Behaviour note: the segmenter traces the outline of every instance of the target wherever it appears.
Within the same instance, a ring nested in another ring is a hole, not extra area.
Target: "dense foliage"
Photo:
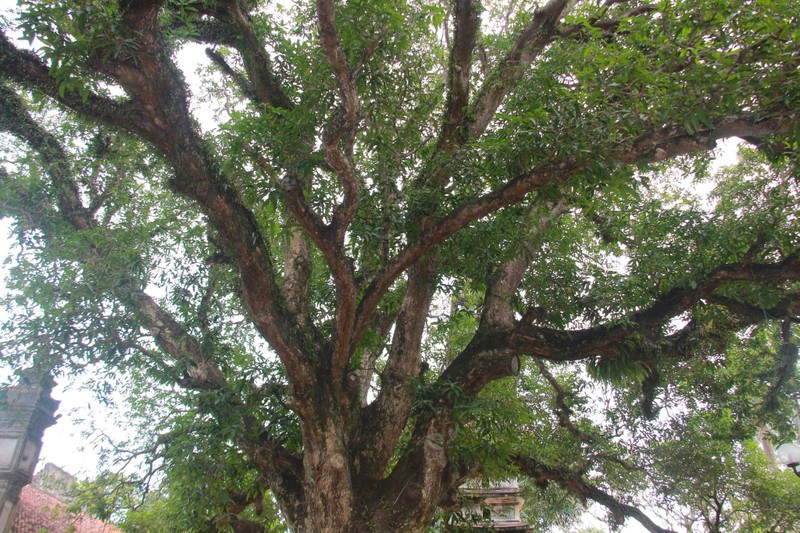
[[[17,246],[10,260],[1,358],[16,368],[32,367],[64,377],[81,372],[100,397],[126,396],[135,439],[116,445],[114,456],[159,490],[146,494],[126,475],[108,474],[84,486],[82,505],[109,518],[136,499],[145,503],[124,520],[130,530],[420,531],[463,514],[458,487],[467,480],[519,478],[529,501],[525,518],[539,529],[572,523],[587,500],[603,505],[612,524],[634,519],[651,532],[680,527],[756,531],[794,530],[800,520],[800,480],[767,460],[756,444],[796,439],[789,421],[797,409],[797,324],[800,319],[800,117],[800,4],[795,0],[418,1],[380,0],[265,2],[250,0],[23,0],[4,20],[0,46],[0,128],[4,147],[0,176],[0,216],[12,219]],[[199,83],[175,58],[198,42],[206,47]],[[739,160],[721,169],[712,162],[718,140],[740,138]]]

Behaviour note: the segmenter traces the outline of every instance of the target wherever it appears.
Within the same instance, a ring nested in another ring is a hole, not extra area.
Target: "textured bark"
[[[453,46],[450,55],[450,64],[448,73],[449,89],[447,107],[445,114],[446,119],[439,140],[439,150],[446,152],[451,152],[466,141],[468,133],[466,123],[470,89],[470,79],[473,55],[480,19],[478,13],[478,6],[470,0],[459,0],[455,4],[454,20],[455,24]]]
[[[294,230],[286,240],[284,255],[284,290],[290,310],[303,320],[308,320],[309,282],[311,265],[310,264],[310,249],[305,237],[300,231]]]
[[[381,391],[377,399],[365,409],[362,418],[362,438],[357,453],[359,470],[370,479],[382,477],[399,437],[405,426],[411,411],[413,399],[412,379],[420,375],[421,363],[421,340],[435,286],[433,282],[435,257],[428,257],[423,263],[412,268],[409,274],[408,288],[397,319],[391,349],[385,370],[381,374]]]

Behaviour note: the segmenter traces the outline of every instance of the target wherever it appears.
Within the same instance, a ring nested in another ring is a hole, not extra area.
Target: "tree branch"
[[[355,280],[343,251],[345,234],[355,216],[359,205],[360,185],[352,159],[352,153],[361,105],[354,81],[354,76],[342,47],[336,27],[333,0],[317,0],[317,23],[323,53],[332,69],[338,85],[341,106],[333,119],[326,126],[322,135],[323,149],[326,161],[341,182],[343,189],[343,201],[335,206],[333,216],[329,228],[331,241],[333,245],[333,253],[329,259],[332,268],[337,289],[336,334],[335,346],[331,364],[334,380],[343,379],[343,372],[352,352],[351,341],[356,310],[356,299]]]
[[[800,316],[800,292],[799,292],[782,299],[776,306],[769,308],[759,307],[724,296],[713,294],[705,298],[709,302],[724,307],[735,316],[743,323],[752,324],[767,320],[780,320],[797,321]]]
[[[515,257],[499,265],[488,279],[479,329],[485,329],[513,325],[515,321],[514,314],[511,305],[513,295],[517,292],[527,270],[532,252],[534,237],[549,226],[552,220],[570,211],[567,199],[563,197],[556,202],[550,202],[546,205],[547,211],[537,216],[535,210],[531,215],[529,235],[526,247]]]
[[[525,27],[504,59],[485,79],[471,106],[464,108],[469,99],[469,79],[474,45],[479,22],[476,6],[466,0],[456,5],[455,18],[457,34],[453,43],[448,74],[449,90],[445,120],[435,154],[447,153],[453,158],[458,152],[458,148],[470,140],[476,140],[483,134],[506,95],[524,74],[526,69],[553,38],[558,19],[568,8],[570,0],[551,0],[542,9],[537,9],[529,24]],[[435,187],[445,183],[450,174],[446,164],[450,158],[438,159],[432,158],[417,181],[416,187]]]
[[[516,456],[513,460],[522,473],[533,479],[540,485],[545,485],[550,482],[555,482],[564,489],[578,497],[584,502],[589,499],[602,505],[610,511],[617,522],[622,523],[627,518],[632,518],[636,520],[651,533],[675,533],[671,530],[662,528],[656,524],[638,508],[620,501],[598,487],[584,480],[582,474],[573,472],[566,469],[549,466],[532,458],[523,456]]]
[[[366,325],[363,317],[368,316],[397,277],[425,253],[470,223],[504,207],[518,203],[529,193],[545,186],[565,182],[587,163],[571,157],[562,160],[542,164],[514,178],[504,186],[481,197],[463,204],[445,216],[433,222],[413,241],[379,271],[368,286],[359,305],[355,339],[363,335]],[[707,129],[700,134],[689,134],[683,127],[677,126],[666,127],[642,136],[627,149],[612,153],[612,158],[627,165],[636,162],[659,161],[698,151],[708,151],[715,147],[714,140],[736,136],[763,136],[788,131],[792,118],[786,114],[764,119],[762,115],[751,113],[742,113],[718,119],[713,130]]]
[[[468,133],[465,129],[467,117],[467,109],[469,102],[470,80],[473,53],[480,20],[477,7],[472,0],[456,0],[454,14],[454,22],[455,26],[453,44],[450,54],[450,62],[448,74],[448,82],[449,88],[445,114],[445,119],[438,143],[437,151],[449,152],[465,142]]]
[[[783,108],[758,113],[746,112],[726,116],[713,121],[713,127],[702,125],[693,133],[688,133],[684,127],[672,125],[642,135],[628,148],[614,152],[611,157],[617,161],[628,164],[651,161],[656,162],[699,151],[707,151],[714,148],[716,140],[733,137],[758,139],[765,136],[786,133],[794,119]]]
[[[371,383],[375,374],[378,369],[376,365],[379,358],[384,353],[384,344],[377,346],[372,346],[364,347],[361,356],[359,363],[359,368],[354,371],[358,379],[359,393],[359,405],[363,408],[369,404],[369,400],[368,396],[371,389]],[[375,335],[379,339],[386,339],[389,335],[400,311],[396,311],[391,313],[378,312],[375,316],[371,328]]]
[[[568,7],[569,0],[550,0],[547,4],[536,10],[531,20],[525,27],[504,59],[486,80],[471,108],[469,114],[473,117],[468,138],[475,139],[482,135],[507,94],[524,74],[527,68],[541,52],[554,38],[558,21]]]
[[[207,215],[236,262],[242,281],[244,303],[256,328],[272,346],[281,359],[294,386],[307,390],[313,381],[309,360],[313,355],[307,350],[314,345],[314,339],[302,338],[303,332],[287,309],[283,295],[276,281],[272,259],[254,215],[245,205],[236,188],[223,176],[193,124],[187,106],[187,93],[180,74],[172,63],[158,25],[157,11],[133,9],[124,13],[123,26],[137,44],[137,61],[131,65],[113,61],[107,67],[108,72],[126,86],[137,98],[154,128],[145,135],[169,160],[177,174],[170,182],[171,189],[196,201]]]
[[[344,198],[342,203],[335,206],[331,227],[335,241],[340,246],[343,242],[344,236],[358,209],[360,186],[352,160],[352,151],[361,105],[354,81],[354,76],[340,42],[335,22],[333,0],[318,0],[317,8],[319,35],[323,52],[337,80],[341,105],[334,117],[326,126],[322,135],[323,149],[326,161],[342,183]]]
[[[601,30],[602,36],[609,36],[615,34],[623,20],[642,15],[656,11],[656,7],[649,5],[642,5],[625,12],[620,17],[612,19],[602,19],[598,16],[593,18],[589,21],[589,26]],[[588,38],[586,27],[580,23],[573,25],[563,25],[557,29],[557,33],[560,37],[581,40]],[[600,17],[607,11],[607,7],[603,7]]]
[[[591,444],[594,440],[592,436],[582,431],[574,425],[571,419],[573,412],[566,402],[568,395],[555,377],[548,370],[545,362],[537,357],[533,359],[540,373],[550,385],[555,393],[555,413],[558,419],[560,425],[566,429],[581,441],[587,444]]]
[[[377,399],[362,412],[362,432],[364,439],[359,452],[363,471],[372,476],[381,477],[392,455],[396,442],[405,427],[411,412],[414,395],[411,380],[419,376],[421,364],[421,342],[435,288],[432,279],[435,275],[436,257],[428,256],[409,270],[407,287],[395,325],[394,334],[386,366],[381,374],[381,389]]]
[[[204,18],[193,22],[192,27],[193,32],[190,38],[195,42],[213,45],[218,45],[229,46],[234,48],[240,43],[234,30],[229,25],[218,20]],[[183,28],[187,25],[181,20],[178,20],[172,27],[176,28]]]
[[[29,114],[18,97],[6,87],[0,85],[0,129],[15,135],[40,154],[44,166],[54,185],[59,207],[58,213],[54,212],[39,199],[38,213],[52,212],[50,217],[40,217],[38,221],[41,226],[48,226],[48,220],[63,219],[77,231],[97,229],[97,224],[91,213],[82,203],[79,189],[74,180],[68,157],[62,146],[54,136],[39,126]],[[222,388],[226,386],[226,381],[220,370],[210,361],[201,348],[201,343],[191,335],[138,286],[136,281],[127,271],[113,289],[115,295],[120,301],[137,314],[156,341],[158,345],[176,361],[189,360],[194,368],[190,371],[196,388]],[[103,261],[104,254],[97,244],[90,243],[91,254],[98,263]],[[51,229],[45,234],[54,234]]]
[[[258,102],[277,108],[286,109],[293,109],[293,104],[281,87],[271,69],[271,59],[259,40],[246,7],[241,0],[226,0],[220,5],[221,9],[217,16],[222,15],[230,17],[230,21],[239,30],[241,38],[235,45],[241,55],[250,80],[248,92],[253,95]]]
[[[25,50],[21,50],[14,46],[5,34],[0,30],[0,75],[7,79],[13,80],[27,87],[32,88],[81,113],[109,123],[119,124],[129,122],[135,126],[139,117],[139,113],[135,108],[132,101],[117,101],[101,97],[91,92],[87,94],[85,99],[80,95],[70,91],[60,93],[58,82],[50,76],[49,69],[36,54]]]
[[[547,185],[566,181],[579,167],[576,159],[551,164],[544,164],[531,171],[512,180],[503,187],[474,200],[467,202],[456,208],[449,214],[433,222],[411,243],[378,272],[367,288],[359,306],[355,338],[360,338],[366,326],[363,318],[370,315],[379,302],[385,292],[403,271],[413,264],[428,251],[473,221],[502,208],[519,202],[532,190]]]
[[[289,308],[298,316],[300,321],[310,321],[308,308],[309,298],[309,283],[311,272],[311,259],[309,246],[305,235],[295,228],[285,240],[284,251],[284,290]]]
[[[743,281],[759,283],[770,282],[795,281],[800,280],[800,255],[795,253],[776,263],[741,263],[720,266],[711,272],[693,288],[674,289],[663,295],[647,309],[632,314],[626,319],[627,325],[605,325],[582,330],[562,331],[541,327],[536,327],[520,321],[515,331],[506,337],[514,353],[529,355],[557,361],[579,360],[594,356],[617,357],[615,346],[620,346],[625,339],[644,337],[654,342],[665,339],[661,334],[662,329],[675,317],[688,310],[703,299],[715,300],[735,312],[743,319],[762,320],[769,317],[771,311],[777,317],[785,316],[786,310],[763,310],[759,313],[748,307],[745,312],[743,305],[732,305],[731,301],[714,295],[714,291],[725,283]],[[791,299],[787,303],[796,307],[795,299]],[[508,344],[497,339],[503,346]]]
[[[421,262],[410,267],[408,274],[407,288],[395,326],[394,334],[386,366],[381,375],[381,390],[375,401],[365,409],[362,415],[362,426],[365,438],[361,446],[360,463],[369,476],[381,476],[392,455],[394,444],[405,427],[412,408],[414,392],[409,382],[420,374],[421,360],[421,340],[436,285],[431,281],[435,276],[437,258],[435,254],[429,254]],[[455,31],[452,50],[450,55],[449,90],[445,119],[438,142],[437,151],[451,152],[466,141],[466,126],[472,56],[479,24],[478,7],[470,0],[457,0],[454,11]],[[418,224],[424,227],[429,219],[425,216]],[[361,333],[357,330],[353,341],[357,343]]]
[[[220,53],[211,48],[206,48],[205,51],[206,56],[225,74],[230,78],[246,97],[252,100],[257,100],[257,96],[253,89],[252,85],[238,72],[234,70]]]
[[[28,113],[18,96],[4,85],[0,84],[0,128],[25,142],[39,154],[56,190],[59,208],[64,217],[78,230],[84,230],[96,227],[90,211],[83,206],[80,199],[80,191],[72,176],[72,168],[65,151],[57,139],[38,125]]]
[[[748,262],[721,266],[714,270],[696,284],[696,288],[682,288],[669,291],[646,309],[629,315],[623,323],[614,323],[581,330],[559,330],[531,325],[524,316],[512,329],[500,328],[479,330],[468,345],[440,376],[439,381],[448,381],[460,385],[466,395],[471,396],[478,393],[486,384],[503,377],[515,375],[519,368],[519,356],[530,356],[555,361],[575,361],[596,357],[615,359],[620,357],[627,341],[645,342],[651,346],[680,345],[695,329],[691,328],[670,336],[664,336],[663,331],[673,318],[688,310],[701,300],[709,298],[715,290],[726,283],[737,281],[762,282],[800,281],[800,254],[794,253],[778,263],[758,264]],[[752,323],[739,317],[736,328]],[[796,297],[787,299],[787,305],[797,306]],[[777,317],[785,316],[788,310],[774,310]],[[654,357],[651,351],[642,354],[645,359]],[[767,317],[762,313],[761,320]]]
[[[304,324],[316,337],[318,346],[322,347],[325,343],[324,339],[308,313],[308,287],[311,271],[310,248],[305,240],[307,236],[320,250],[334,273],[335,278],[345,272],[344,277],[349,276],[349,267],[344,256],[328,236],[325,224],[311,206],[307,203],[303,190],[306,179],[289,170],[288,176],[277,184],[283,193],[285,207],[298,226],[291,229],[291,236],[284,242],[284,292],[290,309],[297,317],[298,322]],[[262,154],[257,151],[254,155],[254,161],[268,177],[271,173],[270,166]]]
[[[197,132],[187,107],[187,93],[180,73],[171,60],[159,26],[157,3],[131,1],[121,4],[122,20],[121,26],[135,45],[135,56],[97,61],[96,67],[122,84],[134,97],[125,113],[117,112],[119,105],[112,102],[85,105],[80,97],[68,93],[61,97],[45,66],[32,54],[16,50],[4,37],[0,44],[0,72],[36,90],[40,90],[81,114],[103,121],[143,137],[159,150],[175,169],[175,175],[169,184],[171,189],[196,201],[207,216],[234,258],[242,280],[244,303],[256,328],[270,343],[281,358],[292,381],[303,389],[310,389],[311,375],[306,353],[300,347],[314,344],[297,337],[302,332],[286,309],[283,297],[275,280],[275,270],[261,232],[252,213],[244,204],[237,191],[219,171],[204,142]]]
[[[343,249],[344,234],[355,213],[358,194],[354,171],[349,160],[345,161],[337,143],[345,130],[335,130],[333,134],[332,144],[326,144],[328,165],[337,173],[345,187],[345,204],[335,207],[332,223],[327,227],[320,217],[308,203],[304,195],[305,176],[297,176],[295,171],[289,170],[287,177],[280,182],[287,210],[321,251],[330,266],[337,291],[336,320],[336,338],[334,354],[327,353],[323,359],[323,366],[336,367],[335,373],[340,373],[349,356],[349,339],[355,306],[355,284],[352,271]],[[292,108],[291,102],[281,102],[283,95],[268,68],[269,59],[256,37],[245,8],[236,0],[228,0],[223,16],[233,19],[243,36],[244,42],[237,45],[246,63],[254,92],[258,94],[258,100],[277,107]],[[299,311],[307,310],[303,295],[307,290],[309,268],[307,245],[300,242],[301,236],[297,233],[288,241],[286,251],[290,254],[285,257],[285,286],[292,294],[285,295],[291,300],[288,304],[301,322],[308,324],[308,314]],[[321,25],[330,24],[333,32],[328,41],[337,62],[335,70],[339,75],[346,66],[332,19],[332,5],[328,5],[330,20],[322,20]],[[345,95],[355,94],[351,79],[349,90]],[[333,154],[333,162],[328,156],[328,152]],[[331,123],[330,128],[341,125]],[[308,143],[309,150],[312,142],[309,138]],[[317,332],[316,327],[307,329]],[[334,377],[333,383],[340,381]]]

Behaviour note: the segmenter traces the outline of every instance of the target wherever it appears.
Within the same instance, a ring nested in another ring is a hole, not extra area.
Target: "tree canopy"
[[[453,0],[258,1],[254,0],[30,0],[6,15],[0,40],[0,125],[4,146],[0,177],[0,216],[12,219],[18,248],[10,260],[2,358],[17,368],[32,366],[63,376],[85,372],[99,395],[125,391],[140,433],[119,456],[126,461],[144,457],[145,477],[161,484],[144,509],[175,530],[422,531],[463,507],[458,487],[470,479],[521,478],[530,502],[528,519],[542,529],[572,519],[576,505],[591,500],[607,508],[611,523],[634,519],[651,532],[681,526],[762,531],[797,527],[800,480],[767,464],[753,443],[758,432],[791,441],[790,416],[797,410],[797,324],[800,317],[800,117],[800,4],[795,0]],[[190,87],[176,55],[199,43],[206,51],[201,83]],[[732,137],[743,142],[738,162],[721,169],[712,163],[717,142]],[[659,505],[674,515],[650,516]]]

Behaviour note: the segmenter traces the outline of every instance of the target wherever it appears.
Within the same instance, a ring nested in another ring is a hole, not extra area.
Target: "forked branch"
[[[325,127],[322,138],[326,161],[341,181],[344,195],[343,201],[335,207],[331,227],[337,244],[341,245],[346,231],[353,219],[358,208],[359,192],[360,188],[352,158],[353,147],[361,106],[354,79],[354,75],[343,49],[336,26],[333,0],[317,0],[317,14],[319,34],[323,52],[336,78],[341,104],[333,119]]]
[[[245,205],[236,190],[220,172],[205,143],[196,130],[187,105],[188,96],[180,74],[170,58],[158,20],[158,2],[131,2],[121,3],[122,26],[136,44],[136,60],[123,57],[96,62],[95,68],[102,68],[104,74],[118,81],[132,97],[126,105],[89,98],[85,103],[79,95],[68,92],[59,95],[57,83],[49,76],[49,70],[35,54],[18,50],[4,37],[0,43],[0,73],[34,90],[41,91],[82,115],[99,120],[141,136],[153,145],[173,167],[175,174],[169,184],[172,190],[194,200],[206,214],[235,261],[241,275],[244,301],[256,328],[272,345],[283,361],[290,377],[302,387],[307,387],[311,379],[306,354],[298,347],[304,344],[292,315],[286,311],[283,296],[275,279],[275,269],[260,229],[252,213]]]
[[[551,0],[535,12],[531,20],[525,27],[503,60],[486,80],[470,110],[470,114],[473,118],[468,137],[475,139],[481,136],[488,126],[507,94],[516,84],[534,60],[555,37],[558,21],[570,4],[569,0]]]
[[[524,278],[525,273],[528,269],[536,235],[542,232],[551,224],[553,220],[568,212],[569,204],[566,198],[562,197],[557,201],[547,203],[545,213],[538,214],[536,208],[530,215],[530,229],[528,233],[527,244],[517,256],[500,264],[492,274],[488,277],[480,328],[492,328],[513,325],[515,320],[511,303],[513,295],[517,292]]]
[[[85,98],[73,91],[59,92],[59,82],[51,77],[49,69],[36,54],[26,50],[21,50],[14,46],[5,34],[0,30],[0,76],[14,80],[28,87],[33,88],[46,95],[81,113],[109,123],[120,124],[129,121],[135,127],[137,113],[131,101],[118,101],[105,98],[91,92],[86,93]]]
[[[331,253],[326,255],[333,271],[337,292],[336,327],[336,338],[332,363],[333,377],[335,381],[342,378],[342,374],[351,354],[351,341],[356,309],[356,292],[354,276],[343,251],[345,235],[358,210],[360,191],[360,184],[352,157],[361,104],[356,88],[353,71],[348,62],[336,27],[333,0],[317,0],[317,22],[322,51],[336,78],[341,104],[333,119],[326,125],[322,135],[323,149],[326,161],[341,182],[343,190],[343,201],[335,206],[327,237],[331,247]]]
[[[572,156],[562,160],[544,163],[517,176],[498,189],[478,198],[465,203],[431,224],[381,270],[376,275],[368,287],[359,305],[358,318],[354,338],[359,340],[368,325],[364,318],[370,315],[382,297],[397,277],[429,250],[465,227],[472,222],[502,208],[519,203],[531,192],[546,186],[565,182],[588,163]],[[713,129],[707,129],[700,134],[691,134],[680,126],[669,126],[643,135],[628,149],[611,154],[613,159],[626,164],[637,162],[659,161],[698,151],[706,151],[714,149],[716,139],[751,135],[755,137],[787,132],[793,119],[788,113],[767,118],[759,114],[743,112],[716,120]]]

